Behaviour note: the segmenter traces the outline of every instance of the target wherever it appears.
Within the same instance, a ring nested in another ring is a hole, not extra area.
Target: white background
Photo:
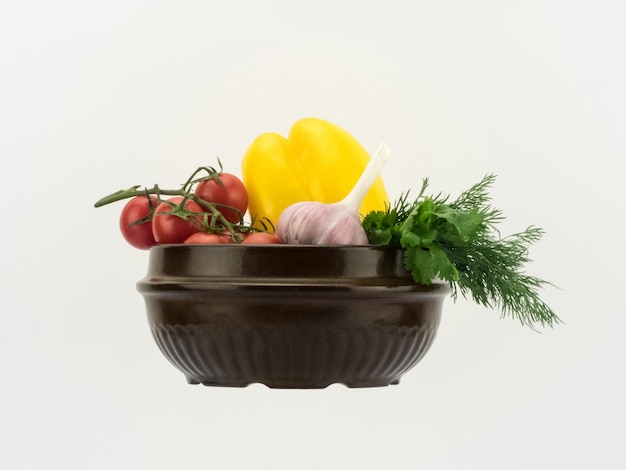
[[[3,1],[0,8],[0,160],[3,193],[0,352],[0,467],[4,469],[451,469],[626,469],[624,265],[625,209],[623,161],[626,149],[625,3],[621,1],[334,1],[296,2],[138,1],[62,2]],[[560,286],[542,293],[565,324],[538,333],[464,300],[447,302],[438,338],[426,358],[394,388],[351,390],[339,385],[320,391],[270,390],[258,384],[244,389],[219,389],[187,385],[182,375],[167,363],[150,336],[136,282],[145,275],[147,253],[127,247],[117,230],[120,204],[94,210],[93,203],[103,195],[134,184],[176,187],[196,166],[216,164],[218,156],[227,170],[239,174],[241,155],[257,135],[268,130],[286,133],[295,119],[318,116],[343,126],[371,150],[383,139],[394,151],[383,175],[392,199],[429,176],[432,190],[457,194],[491,171],[499,176],[491,194],[508,217],[501,227],[505,234],[537,224],[548,232],[532,251],[529,271]]]

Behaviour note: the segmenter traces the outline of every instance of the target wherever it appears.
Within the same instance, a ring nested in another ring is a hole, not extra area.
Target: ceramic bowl
[[[151,332],[162,353],[193,384],[240,387],[259,382],[271,388],[324,388],[336,382],[351,387],[375,387],[399,383],[400,378],[423,358],[433,343],[440,321],[443,301],[449,294],[449,285],[436,282],[428,286],[416,284],[404,267],[402,250],[368,246],[226,245],[162,245],[150,249],[148,273],[136,286],[144,298]]]

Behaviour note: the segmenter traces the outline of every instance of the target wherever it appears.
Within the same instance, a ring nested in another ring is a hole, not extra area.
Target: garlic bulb
[[[327,204],[309,201],[296,203],[286,208],[279,218],[276,229],[276,233],[280,243],[289,244],[367,245],[368,239],[362,227],[358,210],[366,194],[380,173],[391,151],[385,144],[381,142],[375,155],[369,162],[358,181],[350,192],[342,201],[332,204]]]
[[[300,202],[290,206],[284,211],[279,220],[276,232],[280,242],[287,244],[346,244],[363,245],[368,243],[366,235],[361,226],[359,214],[346,206],[335,205],[312,202]]]

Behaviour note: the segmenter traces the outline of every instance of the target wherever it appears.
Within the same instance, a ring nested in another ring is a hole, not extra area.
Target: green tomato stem
[[[102,198],[95,203],[94,207],[99,207],[130,198],[138,196],[153,195],[182,196],[186,196],[186,191],[182,189],[176,190],[163,190],[156,185],[151,188],[137,189],[141,186],[135,186],[131,188],[120,190]]]

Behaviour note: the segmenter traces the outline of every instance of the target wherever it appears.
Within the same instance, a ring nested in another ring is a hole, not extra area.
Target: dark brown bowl
[[[434,340],[440,320],[443,300],[450,293],[448,284],[416,285],[404,267],[401,250],[366,246],[228,245],[163,245],[150,249],[148,275],[138,283],[138,289],[144,298],[153,338],[167,359],[184,374],[189,383],[219,386],[244,386],[259,382],[271,388],[324,388],[333,383],[342,383],[349,387],[373,387],[394,384],[425,355]]]

